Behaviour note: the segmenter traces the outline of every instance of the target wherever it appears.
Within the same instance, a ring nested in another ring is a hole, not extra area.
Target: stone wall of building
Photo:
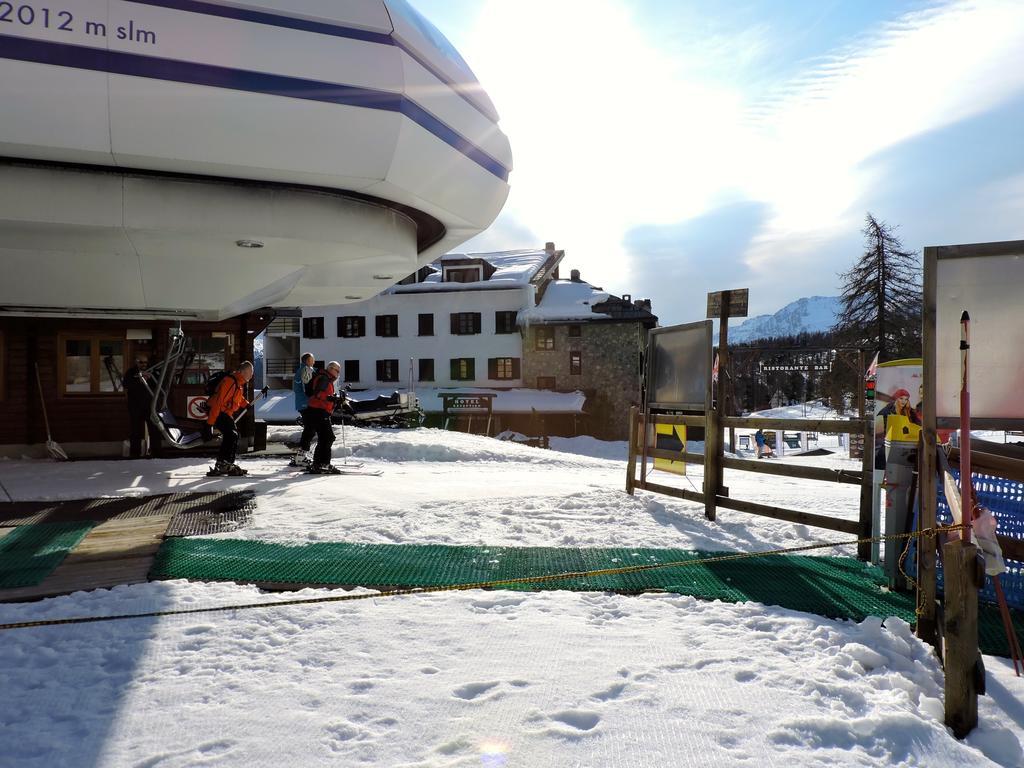
[[[543,377],[554,378],[554,388],[558,391],[582,390],[587,396],[587,422],[581,431],[603,439],[625,440],[628,433],[629,407],[639,404],[640,368],[643,345],[646,339],[646,329],[638,321],[606,322],[592,321],[576,324],[554,324],[532,325],[524,330],[522,376],[525,387],[541,388]],[[554,333],[554,350],[537,349],[538,329],[551,329]],[[571,371],[572,352],[580,354],[580,371],[577,375]],[[579,336],[570,335],[578,329]]]

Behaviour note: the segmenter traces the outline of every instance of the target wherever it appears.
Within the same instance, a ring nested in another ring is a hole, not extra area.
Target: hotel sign
[[[492,404],[495,394],[491,393],[477,393],[473,394],[441,394],[445,415],[474,414],[492,414]]]

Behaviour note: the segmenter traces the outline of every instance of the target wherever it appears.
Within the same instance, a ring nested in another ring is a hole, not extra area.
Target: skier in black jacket
[[[154,385],[152,377],[148,372],[148,359],[141,355],[136,358],[134,366],[126,371],[122,381],[127,401],[129,417],[129,428],[130,458],[137,459],[142,457],[142,441],[144,436],[148,437],[149,451],[151,456],[157,440],[156,433],[149,420],[152,403],[152,395],[150,387]]]

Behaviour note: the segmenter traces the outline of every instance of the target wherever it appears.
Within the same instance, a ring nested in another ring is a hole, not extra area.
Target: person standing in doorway
[[[150,416],[152,405],[152,387],[154,383],[152,377],[148,372],[148,358],[141,353],[135,360],[135,365],[125,372],[122,382],[126,396],[129,416],[129,458],[134,459],[142,458],[143,454],[142,445],[145,437],[148,447],[147,454],[151,457],[156,441],[156,434],[150,423]]]
[[[315,418],[309,418],[307,414],[309,403],[309,396],[306,391],[311,385],[316,373],[314,367],[315,357],[309,353],[304,353],[301,358],[293,378],[293,390],[295,401],[295,409],[300,415],[303,428],[299,446],[296,450],[290,462],[290,466],[297,467],[308,467],[312,462],[309,454],[316,431],[314,423]]]
[[[246,360],[233,372],[223,377],[214,394],[209,400],[209,412],[206,425],[218,429],[222,435],[222,441],[215,466],[209,471],[208,476],[241,476],[247,473],[236,464],[236,458],[239,434],[234,418],[236,414],[250,404],[244,394],[245,387],[251,381],[254,371],[253,364]]]

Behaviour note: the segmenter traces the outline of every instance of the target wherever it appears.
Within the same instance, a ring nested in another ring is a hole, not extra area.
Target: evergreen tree
[[[842,308],[834,331],[845,344],[877,350],[881,360],[920,356],[922,294],[920,261],[916,252],[906,250],[894,232],[895,228],[878,221],[869,211],[863,231],[865,238],[865,252],[850,270],[840,275],[842,283]]]

